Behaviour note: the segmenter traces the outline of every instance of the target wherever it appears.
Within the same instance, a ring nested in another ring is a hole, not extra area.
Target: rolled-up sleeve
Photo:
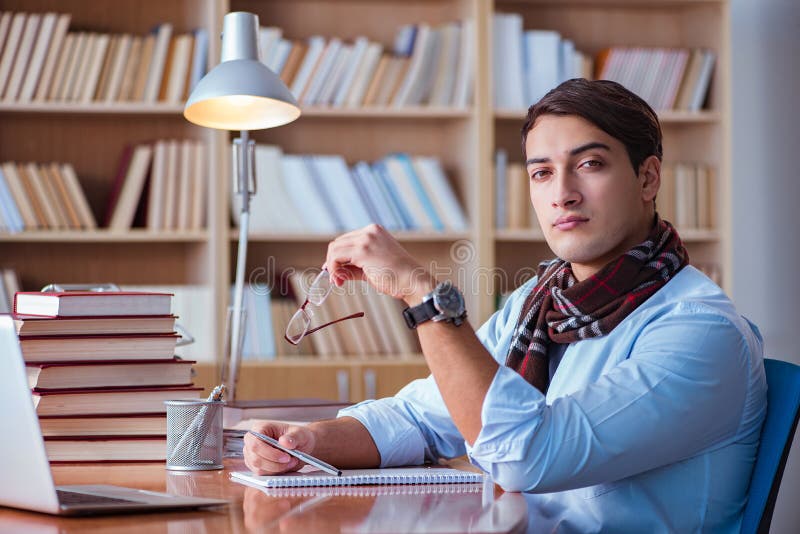
[[[548,406],[543,395],[511,369],[504,367],[498,369],[482,406],[482,430],[468,453],[473,462],[489,473],[504,489],[515,491],[554,492],[612,481],[690,457],[710,446],[723,446],[735,437],[740,425],[750,358],[746,340],[730,320],[712,310],[692,305],[660,317],[642,330],[629,357],[594,382],[572,394],[557,398]]]

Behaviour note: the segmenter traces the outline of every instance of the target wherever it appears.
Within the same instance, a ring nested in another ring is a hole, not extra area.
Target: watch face
[[[438,311],[449,318],[454,318],[461,317],[464,313],[465,309],[463,296],[460,291],[449,282],[445,282],[436,287],[434,294],[434,304]]]

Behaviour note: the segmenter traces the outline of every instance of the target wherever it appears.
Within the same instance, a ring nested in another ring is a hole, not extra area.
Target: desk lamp
[[[209,128],[240,131],[240,137],[233,142],[233,165],[235,180],[235,193],[241,195],[241,203],[237,262],[233,301],[229,314],[226,334],[225,359],[222,370],[222,382],[227,387],[227,400],[235,400],[236,385],[241,358],[244,318],[243,298],[248,236],[250,196],[256,193],[255,158],[255,142],[249,139],[249,130],[265,129],[284,125],[297,119],[301,113],[295,98],[280,78],[260,61],[258,43],[258,16],[245,12],[233,12],[225,15],[222,35],[221,62],[203,77],[192,91],[185,105],[184,116],[190,122]]]

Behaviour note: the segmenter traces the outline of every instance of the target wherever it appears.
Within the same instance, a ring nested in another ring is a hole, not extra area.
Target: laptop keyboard
[[[137,501],[102,496],[61,490],[56,490],[60,504],[64,505],[85,504],[115,504],[136,503]]]

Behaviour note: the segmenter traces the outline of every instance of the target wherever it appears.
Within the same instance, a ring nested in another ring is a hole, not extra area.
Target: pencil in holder
[[[188,471],[222,469],[223,447],[223,433],[222,418],[224,401],[193,400],[165,400],[167,415],[167,453],[166,468],[170,470],[179,470]]]

